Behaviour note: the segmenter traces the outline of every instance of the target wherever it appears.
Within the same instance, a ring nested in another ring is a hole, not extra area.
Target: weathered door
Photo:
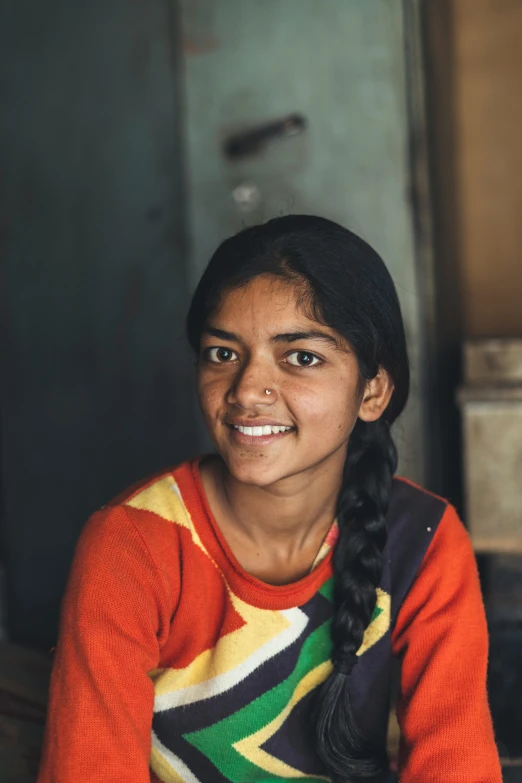
[[[191,360],[185,348],[182,323],[188,296],[184,266],[184,220],[180,170],[178,80],[173,7],[168,0],[93,0],[82,4],[53,0],[43,5],[33,0],[2,4],[0,15],[1,122],[0,133],[0,188],[2,256],[1,439],[2,536],[7,567],[9,630],[14,641],[47,646],[55,640],[58,606],[77,536],[88,515],[132,482],[197,451],[192,420]]]

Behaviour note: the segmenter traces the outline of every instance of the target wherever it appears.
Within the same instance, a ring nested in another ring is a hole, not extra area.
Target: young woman
[[[260,782],[277,781],[386,781],[390,773],[386,747],[392,656],[401,660],[400,693],[397,712],[401,733],[399,776],[401,783],[502,783],[486,692],[488,637],[476,566],[470,540],[454,509],[445,501],[394,475],[397,459],[390,427],[406,405],[409,371],[401,313],[393,283],[381,259],[365,242],[341,226],[314,216],[286,216],[246,230],[224,242],[215,253],[196,290],[188,317],[188,336],[198,358],[198,392],[204,418],[217,452],[148,479],[93,515],[80,538],[65,598],[52,682],[40,783]]]

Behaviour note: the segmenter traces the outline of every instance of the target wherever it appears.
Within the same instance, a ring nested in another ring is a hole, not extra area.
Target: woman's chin
[[[236,481],[261,488],[271,485],[289,476],[288,465],[281,460],[271,458],[267,455],[261,453],[257,455],[250,454],[248,455],[222,454],[223,458],[231,475]]]

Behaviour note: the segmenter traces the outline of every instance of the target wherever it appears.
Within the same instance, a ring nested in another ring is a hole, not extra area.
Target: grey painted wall
[[[193,283],[217,243],[246,223],[253,223],[291,212],[317,213],[338,221],[362,235],[382,255],[396,282],[403,309],[413,373],[411,398],[407,410],[395,428],[401,459],[400,472],[422,483],[425,477],[424,430],[423,362],[429,361],[422,350],[422,313],[416,269],[411,197],[403,0],[231,0],[181,0],[184,47],[184,87],[192,279]],[[258,154],[232,163],[222,153],[222,142],[234,133],[292,113],[299,112],[309,120],[305,133],[271,143]],[[257,207],[250,212],[239,209],[233,198],[234,189],[244,184],[257,186],[261,198]]]
[[[179,98],[173,8],[167,0],[93,0],[86,2],[20,0],[2,4],[0,27],[1,116],[0,157],[0,218],[2,247],[1,472],[4,553],[7,563],[9,631],[13,640],[44,646],[54,642],[58,606],[76,538],[88,514],[133,481],[196,452],[191,395],[192,362],[185,347],[181,324],[187,305],[183,201],[180,163]]]

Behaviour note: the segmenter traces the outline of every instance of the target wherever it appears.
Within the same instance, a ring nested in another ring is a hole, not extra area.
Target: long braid
[[[363,737],[355,723],[349,700],[348,677],[357,659],[355,655],[361,644],[376,604],[376,589],[382,576],[382,553],[388,538],[385,519],[397,460],[397,453],[386,422],[380,419],[369,424],[359,420],[352,433],[345,465],[343,483],[338,502],[339,537],[333,556],[334,578],[334,614],[331,627],[333,646],[334,671],[321,687],[316,705],[317,751],[328,768],[334,782],[380,780],[389,768],[385,748],[374,747]]]

